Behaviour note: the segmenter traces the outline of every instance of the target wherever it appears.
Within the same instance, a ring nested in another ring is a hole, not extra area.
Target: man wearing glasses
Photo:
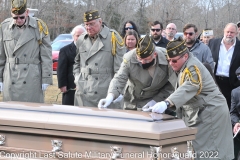
[[[186,42],[185,43],[185,44],[189,50],[200,62],[209,64],[211,67],[213,71],[214,69],[214,62],[212,56],[211,49],[210,51],[209,47],[199,40],[197,38],[198,35],[197,34],[198,30],[196,26],[193,24],[186,24],[183,29],[184,36],[183,36]]]
[[[164,37],[162,35],[163,26],[162,23],[161,23],[158,21],[154,21],[151,25],[150,33],[152,38],[153,42],[156,46],[166,48],[167,45],[169,41]]]
[[[232,128],[231,129],[230,115],[228,109],[226,100],[220,91],[206,67],[189,51],[181,37],[179,37],[176,41],[172,41],[166,46],[169,63],[178,76],[175,91],[167,98],[163,101],[157,103],[152,107],[150,107],[148,111],[159,113],[164,113],[167,108],[176,108],[178,118],[182,118],[188,127],[196,127],[198,130],[195,140],[193,140],[193,147],[196,154],[197,152],[197,159],[207,159],[202,157],[202,153],[213,153],[216,159],[227,160],[233,159],[234,156],[233,151]]]
[[[177,33],[177,28],[175,24],[173,23],[169,23],[166,27],[165,31],[166,29],[166,39],[170,41],[172,41],[176,39],[174,38],[176,33]]]
[[[106,98],[100,100],[98,106],[100,108],[104,108],[109,106],[118,96],[124,92],[124,109],[131,110],[136,110],[140,111],[144,108],[152,107],[156,102],[161,101],[168,97],[173,90],[174,79],[169,78],[173,72],[170,68],[166,59],[166,50],[160,47],[156,47],[152,42],[152,38],[147,34],[144,38],[140,39],[137,45],[137,48],[130,51],[124,55],[123,61],[120,68],[118,72],[114,77],[111,82],[108,90],[108,94]]]
[[[3,101],[14,101],[35,102],[44,103],[44,91],[46,90],[47,86],[52,84],[52,57],[49,33],[46,24],[42,20],[29,16],[29,11],[27,8],[27,0],[11,0],[11,13],[12,17],[5,20],[1,23],[0,32],[0,91],[3,91]]]
[[[76,43],[77,51],[73,72],[74,73],[76,88],[74,103],[75,106],[82,106],[97,107],[99,99],[106,97],[109,84],[114,75],[118,70],[122,61],[122,58],[126,50],[124,46],[124,43],[120,35],[113,29],[109,29],[106,25],[102,25],[102,20],[97,10],[91,10],[84,13],[84,21],[85,27],[87,32],[83,33],[78,39]],[[120,108],[120,104],[118,103],[115,105],[110,106],[116,108]]]

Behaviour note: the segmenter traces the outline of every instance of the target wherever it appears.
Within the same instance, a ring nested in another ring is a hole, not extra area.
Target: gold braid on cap
[[[121,40],[121,42],[119,42],[114,33],[113,31],[111,36],[112,48],[112,55],[114,55],[115,57],[116,53],[116,44],[118,44],[122,47],[124,44],[124,43],[120,35],[117,33],[119,36]]]
[[[192,85],[199,86],[199,89],[196,95],[197,95],[201,92],[202,88],[202,79],[201,74],[199,69],[195,64],[194,67],[195,69],[199,80],[195,80],[192,75],[188,68],[185,68],[181,77],[180,81],[180,85],[181,85],[185,82],[183,81],[189,80],[189,81]]]
[[[150,40],[146,48],[145,48],[141,53],[139,48],[139,51],[137,53],[139,56],[146,51],[152,42],[150,41],[152,40]],[[145,38],[142,38],[142,42],[143,40]],[[152,52],[154,47],[153,47],[151,52]],[[141,39],[140,38],[140,40],[141,40]]]
[[[26,4],[26,0],[24,0],[24,1],[23,5],[18,8],[15,7],[13,3],[14,0],[12,0],[12,7],[14,7],[14,9],[18,11],[22,9],[25,5]]]
[[[170,51],[177,48],[186,42],[184,40],[183,42],[176,46],[168,50],[169,51]],[[168,44],[170,45],[170,41]]]

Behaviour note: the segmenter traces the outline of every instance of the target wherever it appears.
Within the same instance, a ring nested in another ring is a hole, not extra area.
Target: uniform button
[[[15,84],[13,81],[12,84]]]
[[[97,80],[98,80],[98,77],[94,78]]]
[[[24,81],[23,84],[26,84],[26,81]]]
[[[25,57],[28,55],[24,54],[24,58]]]
[[[95,63],[95,66],[99,65],[97,64],[99,63]]]
[[[24,72],[25,71],[28,69],[24,68]]]
[[[93,92],[96,94],[97,94],[97,91]]]
[[[12,55],[15,56],[15,54]]]

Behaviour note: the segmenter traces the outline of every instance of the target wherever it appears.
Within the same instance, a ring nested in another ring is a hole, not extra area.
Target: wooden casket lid
[[[58,131],[59,136],[63,132],[67,132],[69,137],[75,134],[101,135],[113,137],[126,137],[131,139],[135,139],[162,140],[190,136],[194,137],[197,131],[195,128],[186,127],[185,123],[180,119],[164,114],[158,114],[149,112],[129,111],[125,110],[101,109],[89,107],[80,107],[61,105],[35,103],[15,102],[0,102],[0,126],[7,128],[7,127],[15,128],[27,128],[29,132],[34,129],[38,129],[38,131],[46,133]]]

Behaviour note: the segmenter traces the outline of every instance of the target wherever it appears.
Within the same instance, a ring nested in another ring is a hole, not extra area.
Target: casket
[[[159,159],[163,160],[178,159],[194,159],[194,149],[192,145],[192,140],[194,140],[197,129],[188,127],[185,124],[182,120],[169,115],[135,111],[107,109],[101,109],[90,107],[79,107],[63,105],[17,102],[0,102],[0,159],[91,159],[133,159]]]

